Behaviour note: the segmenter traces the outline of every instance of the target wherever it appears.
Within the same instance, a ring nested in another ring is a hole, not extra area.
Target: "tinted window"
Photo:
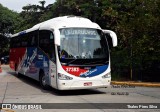
[[[55,61],[55,51],[54,40],[54,36],[52,32],[47,30],[40,30],[39,33],[39,47],[54,61]]]
[[[11,41],[11,46],[12,48],[21,47],[34,47],[38,45],[37,42],[38,44],[38,33],[37,32],[39,31],[35,31],[31,32],[23,34],[17,36],[12,38]]]

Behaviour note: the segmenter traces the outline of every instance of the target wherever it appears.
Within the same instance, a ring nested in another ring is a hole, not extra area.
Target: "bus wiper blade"
[[[83,63],[86,64],[105,64],[109,62],[109,61],[102,62],[103,61],[93,61],[95,62]],[[97,63],[97,62],[101,62],[101,63]]]
[[[68,65],[67,66],[73,62],[77,60],[78,59],[73,59],[75,60],[71,60],[70,62],[66,63],[64,63],[64,65]]]

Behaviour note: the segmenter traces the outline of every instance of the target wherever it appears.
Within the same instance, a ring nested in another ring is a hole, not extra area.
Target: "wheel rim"
[[[44,75],[42,78],[42,85],[45,86],[46,84],[46,80]]]

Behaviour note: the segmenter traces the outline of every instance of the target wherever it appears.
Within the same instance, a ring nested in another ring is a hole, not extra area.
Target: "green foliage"
[[[9,41],[7,37],[5,36],[9,36],[8,34],[16,32],[13,30],[15,30],[18,22],[18,15],[17,13],[12,11],[7,8],[3,7],[0,3],[0,57],[4,55],[7,55],[9,51]]]
[[[160,11],[158,6],[160,5],[158,1],[156,0],[138,0],[128,3],[123,1],[122,3],[123,7],[121,11],[118,8],[117,12],[119,13],[118,17],[119,17],[118,23],[115,28],[115,30],[118,34],[119,38],[119,45],[118,45],[121,50],[118,52],[117,51],[112,54],[115,55],[119,56],[119,52],[123,52],[122,53],[121,55],[126,53],[127,52],[124,59],[122,57],[121,67],[117,67],[119,66],[119,64],[114,66],[116,68],[122,71],[125,71],[123,66],[128,64],[125,63],[127,59],[129,63],[128,66],[128,70],[132,68],[133,70],[133,79],[136,80],[148,80],[146,81],[153,80],[151,77],[152,76],[148,77],[150,75],[156,74],[155,79],[155,81],[159,81],[158,77],[160,77],[158,75],[160,71],[160,52],[160,47],[159,28],[160,20],[159,15],[160,15],[159,11]],[[151,66],[155,65],[155,62],[159,63],[156,67],[158,71],[153,71]],[[138,77],[137,74],[144,76],[142,77]],[[111,60],[117,60],[117,58],[116,57]],[[117,72],[122,75],[124,72],[123,73]],[[129,77],[129,73],[128,71],[128,75]]]
[[[15,30],[16,26],[18,15],[17,13],[12,11],[7,8],[3,7],[0,3],[0,33],[4,34],[9,33],[14,33],[14,28]]]
[[[9,50],[9,42],[8,38],[4,36],[1,34],[0,35],[0,57],[4,55],[7,55]]]

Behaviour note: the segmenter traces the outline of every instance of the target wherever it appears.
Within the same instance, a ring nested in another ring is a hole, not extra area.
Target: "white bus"
[[[29,29],[18,33],[13,35],[11,39],[10,60],[10,67],[16,71],[17,75],[24,75],[39,81],[41,86],[45,89],[50,86],[59,90],[82,89],[105,87],[109,86],[111,81],[111,68],[109,48],[110,48],[107,40],[111,39],[111,46],[117,46],[117,38],[116,34],[112,31],[108,30],[104,30],[97,24],[93,22],[86,18],[74,16],[64,16],[60,17],[54,18],[36,25]]]

